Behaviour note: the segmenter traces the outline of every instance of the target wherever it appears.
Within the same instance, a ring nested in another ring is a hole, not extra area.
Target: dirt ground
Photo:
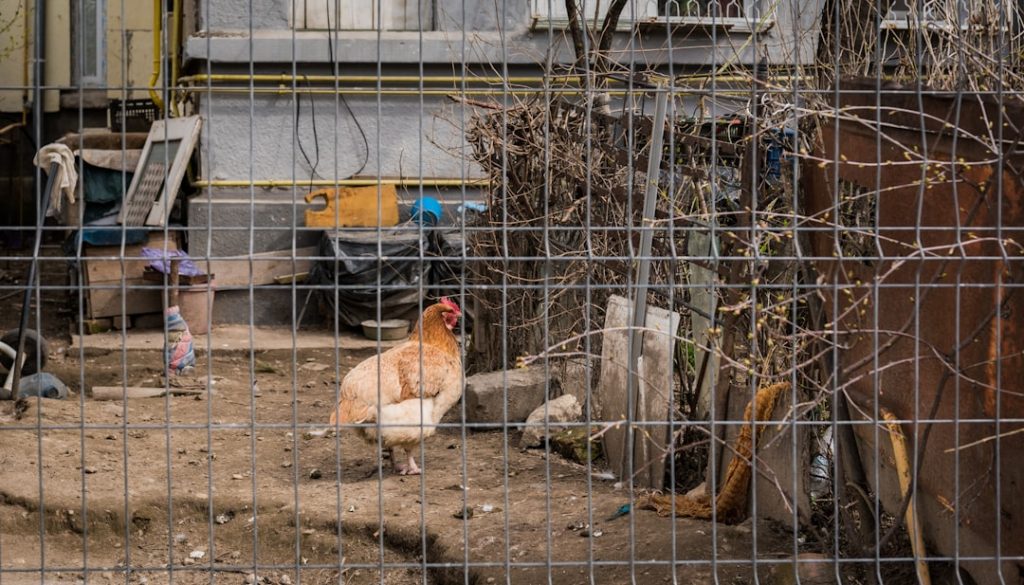
[[[32,401],[17,419],[11,402],[0,405],[0,560],[4,582],[246,583],[256,579],[271,584],[340,582],[355,583],[442,583],[545,582],[564,583],[603,582],[670,582],[673,559],[680,582],[711,582],[713,547],[719,583],[748,583],[755,536],[760,560],[793,552],[793,540],[761,526],[714,527],[702,521],[664,519],[645,511],[610,521],[606,520],[629,496],[612,482],[589,478],[586,468],[540,450],[518,451],[516,431],[463,434],[461,428],[446,429],[427,441],[423,477],[401,477],[391,474],[388,461],[379,475],[374,447],[347,433],[324,432],[335,390],[336,362],[341,375],[370,352],[346,352],[338,361],[330,350],[281,351],[259,354],[251,365],[248,354],[226,353],[210,362],[200,356],[198,372],[215,380],[209,396],[97,401],[81,395],[81,384],[159,385],[160,353],[149,351],[109,352],[86,356],[84,364],[57,342],[49,369],[70,384],[74,393],[67,401]],[[592,511],[595,537],[580,537]],[[456,518],[463,505],[474,511],[470,518]],[[256,392],[250,392],[250,367],[255,368]]]

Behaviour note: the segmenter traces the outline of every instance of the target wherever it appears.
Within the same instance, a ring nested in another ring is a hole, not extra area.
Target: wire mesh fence
[[[1021,310],[1024,168],[1020,6],[995,1],[733,0],[727,2],[392,0],[161,0],[138,2],[0,0],[0,130],[3,248],[0,254],[0,583],[56,582],[191,583],[1021,583],[1024,576]]]

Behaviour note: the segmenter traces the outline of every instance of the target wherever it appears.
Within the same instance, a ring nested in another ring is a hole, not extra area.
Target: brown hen
[[[458,343],[453,331],[462,312],[457,304],[445,297],[424,311],[408,340],[376,356],[366,359],[350,371],[341,382],[339,402],[330,419],[331,425],[366,423],[379,423],[357,427],[357,432],[369,442],[376,442],[378,432],[384,447],[391,451],[395,471],[403,475],[421,473],[413,451],[422,440],[433,435],[442,417],[462,396],[462,366]],[[399,447],[405,450],[407,457],[405,464],[394,457],[393,450]]]

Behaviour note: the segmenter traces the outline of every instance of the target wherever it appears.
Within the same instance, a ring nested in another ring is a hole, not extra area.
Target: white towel
[[[41,148],[34,158],[33,163],[48,172],[52,163],[57,163],[57,175],[54,180],[59,190],[57,196],[51,198],[46,215],[51,217],[59,214],[65,197],[69,204],[74,204],[78,178],[74,155],[71,149],[64,144],[52,143]]]

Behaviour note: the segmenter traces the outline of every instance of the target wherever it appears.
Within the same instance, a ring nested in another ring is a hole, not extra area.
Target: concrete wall
[[[291,0],[201,0],[198,4],[198,21],[200,30],[212,31],[217,30],[250,30],[258,31],[267,30],[286,30],[290,28],[292,9]]]
[[[454,153],[463,141],[451,102],[440,96],[426,96],[421,103],[419,96],[345,96],[345,103],[335,95],[290,94],[215,94],[201,100],[200,112],[204,120],[202,139],[202,176],[210,180],[297,180],[345,178],[354,175],[394,177],[456,178],[480,176],[479,172]]]

